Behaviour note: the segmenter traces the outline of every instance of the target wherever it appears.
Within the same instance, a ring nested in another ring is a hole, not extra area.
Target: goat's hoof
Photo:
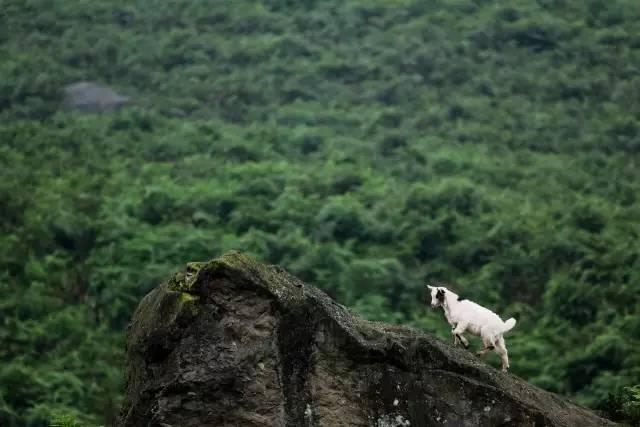
[[[469,344],[467,343],[463,343],[464,348],[467,349],[469,348]]]

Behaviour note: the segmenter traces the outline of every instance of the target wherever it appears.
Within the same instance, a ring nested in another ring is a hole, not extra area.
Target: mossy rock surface
[[[127,388],[119,424],[123,426],[433,426],[602,426],[613,425],[590,411],[553,394],[539,389],[514,376],[498,372],[464,350],[454,348],[434,337],[409,328],[362,320],[315,288],[304,284],[279,267],[262,265],[237,251],[205,263],[190,263],[170,280],[156,288],[140,302],[128,331]]]

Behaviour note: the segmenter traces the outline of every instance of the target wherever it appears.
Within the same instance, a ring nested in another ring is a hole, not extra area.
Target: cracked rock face
[[[356,317],[319,290],[306,285],[279,268],[260,264],[239,253],[231,253],[207,263],[193,263],[147,295],[138,306],[128,332],[126,393],[119,421],[120,426],[373,426],[377,427],[462,426],[608,426],[614,424],[558,396],[541,390],[508,374],[503,374],[484,364],[465,351],[454,348],[434,337],[409,328],[365,321]]]

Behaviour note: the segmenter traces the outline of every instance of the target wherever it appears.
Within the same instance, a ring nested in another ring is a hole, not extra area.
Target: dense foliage
[[[408,324],[449,337],[442,315],[425,308],[423,285],[429,278],[452,282],[470,298],[519,320],[508,340],[513,372],[544,388],[570,396],[592,407],[608,407],[625,387],[640,383],[640,97],[640,3],[632,0],[565,1],[415,0],[114,1],[2,0],[0,8],[0,288],[0,426],[43,426],[56,414],[66,413],[84,423],[109,423],[116,416],[122,385],[124,328],[139,298],[186,261],[208,259],[232,248],[246,250],[262,260],[281,265],[369,318]],[[60,109],[61,88],[77,80],[99,81],[135,98],[135,105],[116,114],[84,115]],[[622,401],[614,410],[637,411],[637,400]]]

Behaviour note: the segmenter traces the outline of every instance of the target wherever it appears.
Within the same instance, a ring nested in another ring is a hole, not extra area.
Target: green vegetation
[[[48,427],[83,427],[77,421],[73,415],[65,414],[61,414],[59,415],[55,415],[52,421]]]
[[[124,329],[139,298],[185,262],[208,259],[234,247],[282,266],[369,318],[408,324],[449,337],[442,315],[425,308],[423,285],[428,278],[453,282],[470,298],[520,321],[508,340],[513,372],[540,386],[626,418],[637,412],[637,399],[617,398],[625,387],[640,384],[640,146],[640,3],[630,0],[583,1],[393,0],[135,1],[2,0],[0,8],[0,274],[0,426],[47,426],[55,413],[71,414],[81,424],[109,424],[117,414],[123,378]],[[136,105],[117,113],[87,116],[60,109],[61,88],[78,80],[95,80],[133,97]]]
[[[602,410],[615,420],[624,422],[634,426],[640,425],[640,384],[632,387],[625,387],[616,394],[612,394],[600,405]]]

